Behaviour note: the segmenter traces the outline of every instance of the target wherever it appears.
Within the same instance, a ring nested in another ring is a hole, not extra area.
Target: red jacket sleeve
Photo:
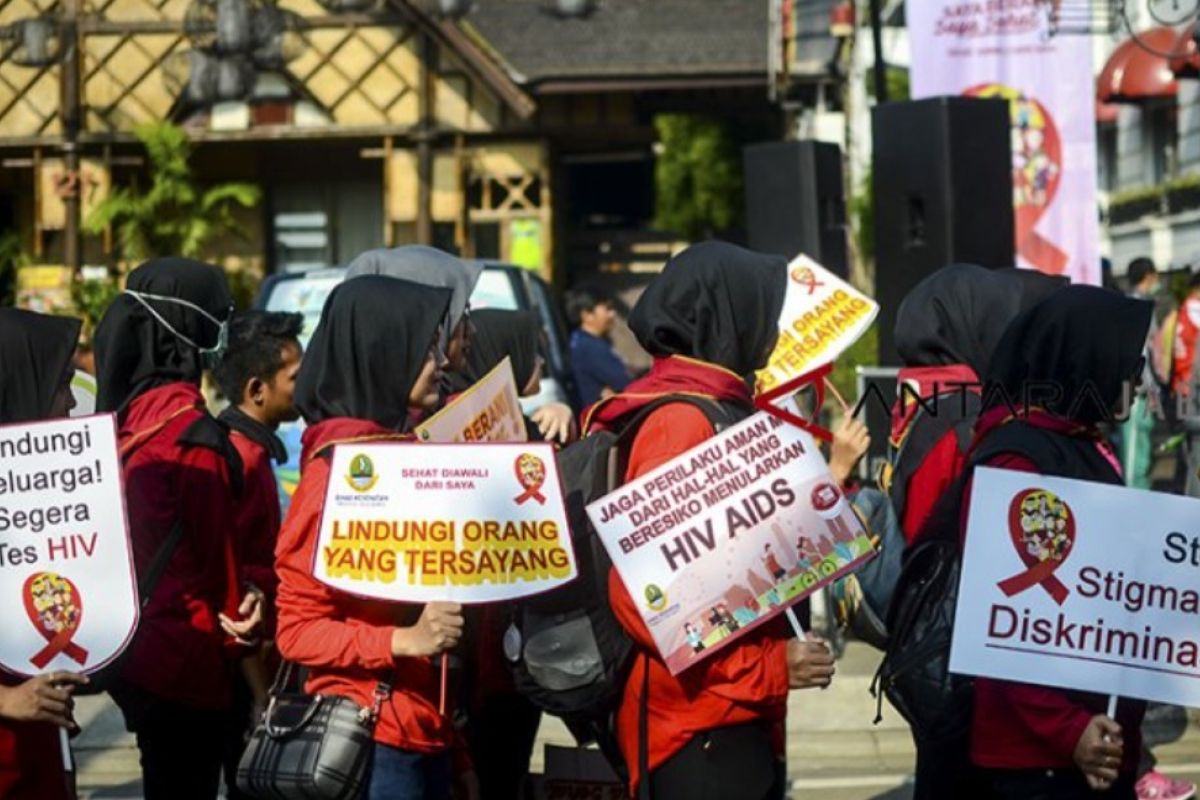
[[[1072,761],[1075,747],[1092,717],[1093,712],[1072,700],[1065,691],[1057,688],[985,679],[979,679],[988,685],[986,690],[999,696],[1004,704],[1041,743],[1045,751],[1068,763]],[[1037,466],[1030,460],[1014,454],[1002,454],[988,462],[987,466],[1022,472],[1038,472]],[[971,493],[971,481],[966,485],[963,504],[962,531],[965,540]]]
[[[309,466],[293,498],[293,505],[280,535],[276,551],[276,569],[279,580],[277,604],[277,644],[283,657],[300,665],[339,668],[357,667],[374,670],[390,668],[396,664],[390,647],[394,626],[370,624],[360,619],[347,619],[334,590],[319,582],[312,574],[319,529],[320,516],[328,477],[328,467],[324,461],[314,460]]]

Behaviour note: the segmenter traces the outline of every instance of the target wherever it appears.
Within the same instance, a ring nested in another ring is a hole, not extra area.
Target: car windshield
[[[273,286],[266,300],[265,308],[269,311],[294,312],[303,314],[306,319],[300,341],[306,346],[319,320],[321,311],[328,296],[336,286],[344,280],[344,270],[331,270],[282,280]],[[516,310],[519,306],[513,282],[503,269],[485,269],[481,276],[471,297],[470,306],[477,309],[486,308]]]
[[[266,311],[290,312],[303,314],[305,321],[301,337],[302,344],[306,347],[319,320],[322,309],[329,294],[344,278],[344,271],[338,270],[282,280],[273,286],[265,304]]]

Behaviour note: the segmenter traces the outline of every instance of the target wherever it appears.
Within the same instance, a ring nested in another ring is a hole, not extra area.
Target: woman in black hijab
[[[84,676],[64,671],[57,671],[23,681],[0,671],[0,797],[16,800],[65,800],[72,795],[63,766],[57,728],[76,729],[72,713],[72,695],[75,687],[88,682]],[[78,341],[81,322],[74,318],[50,316],[12,308],[0,308],[0,425],[10,425],[66,416],[74,405],[70,385],[73,374],[72,358]]]
[[[1009,323],[1023,310],[1061,287],[1062,280],[1031,270],[1011,269],[993,270],[970,264],[951,264],[928,276],[909,292],[898,309],[895,328],[895,345],[904,365],[898,376],[898,386],[916,391],[922,402],[900,394],[893,409],[888,454],[892,466],[887,491],[907,543],[915,541],[927,522],[938,499],[956,482],[965,465],[971,430],[980,410],[980,379]],[[943,743],[918,742],[914,797],[918,800],[933,800],[970,793],[959,781],[970,778],[965,741],[958,750]],[[936,408],[936,413],[923,413],[922,404]]]
[[[203,370],[217,361],[226,343],[225,328],[233,307],[224,273],[216,266],[188,259],[172,257],[150,260],[129,274],[124,293],[118,296],[103,317],[95,336],[98,390],[97,411],[123,411],[136,396],[152,388],[175,382],[199,383]]]
[[[73,359],[82,322],[75,318],[45,315],[13,308],[0,308],[0,425],[66,416],[73,406],[70,384],[74,373]]]
[[[156,560],[166,564],[153,585],[143,587],[145,604],[137,631],[110,691],[137,738],[147,799],[215,796],[218,786],[232,666],[240,654],[229,644],[234,638],[254,639],[262,623],[263,594],[245,586],[233,538],[234,484],[242,469],[226,430],[209,415],[200,387],[202,372],[224,350],[226,322],[233,307],[223,272],[216,266],[182,258],[158,258],[136,268],[98,326],[95,338],[99,410],[116,412],[132,547],[139,574],[147,574]]]
[[[529,397],[538,395],[544,367],[541,320],[537,312],[485,309],[472,313],[471,322],[473,328],[466,369],[449,375],[448,382],[452,392],[461,393],[484,377],[508,356],[511,360],[518,397]],[[548,403],[538,408],[525,421],[530,440],[556,441],[564,445],[574,436],[574,416],[570,407],[562,403]]]
[[[1007,329],[986,372],[985,407],[977,423],[971,461],[959,490],[948,494],[947,507],[939,507],[931,520],[930,535],[961,535],[962,505],[970,501],[970,477],[977,465],[1121,485],[1120,465],[1100,429],[1119,405],[1125,383],[1137,380],[1153,304],[1090,286],[1068,286],[1022,313]],[[1133,800],[1144,703],[1121,700],[1114,721],[1105,716],[1106,696],[979,678],[975,685],[971,756],[990,795],[1001,800],[1050,797],[1072,800],[1097,797]]]
[[[653,797],[662,799],[706,797],[773,800],[785,796],[785,777],[776,737],[786,718],[788,689],[828,684],[833,671],[832,657],[819,642],[796,643],[781,619],[758,628],[691,669],[673,676],[658,652],[629,591],[614,571],[609,578],[609,602],[617,619],[635,643],[635,655],[616,715],[616,739],[630,773],[630,792],[637,797],[639,785],[648,780]],[[649,285],[632,312],[629,323],[639,342],[656,358],[650,372],[620,393],[590,407],[585,428],[621,431],[648,403],[669,399],[640,422],[630,446],[624,480],[632,480],[714,436],[716,421],[731,422],[752,412],[753,373],[765,366],[778,337],[778,324],[788,280],[785,260],[716,241],[693,245],[672,259]],[[720,404],[721,411],[704,411],[690,403],[668,401],[682,394]],[[682,638],[686,621],[711,634],[712,620],[677,620]]]
[[[380,276],[363,276],[343,283],[330,294],[297,379],[296,402],[309,426],[303,434],[302,474],[276,547],[276,571],[279,575],[277,643],[284,658],[308,668],[307,692],[347,697],[369,708],[382,681],[389,686],[375,726],[373,754],[365,800],[396,797],[444,800],[450,795],[452,745],[457,741],[451,713],[439,714],[440,680],[433,658],[455,647],[463,630],[462,608],[456,603],[432,603],[419,607],[356,597],[332,589],[312,577],[321,517],[330,475],[329,453],[338,442],[413,441],[405,429],[408,408],[436,404],[441,373],[447,365],[438,343],[450,303],[451,291]]]

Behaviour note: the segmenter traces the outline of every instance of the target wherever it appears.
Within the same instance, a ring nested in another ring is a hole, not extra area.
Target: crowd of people
[[[520,395],[536,395],[543,366],[537,316],[468,308],[479,267],[430,247],[365,252],[329,297],[306,349],[301,346],[301,316],[260,311],[235,312],[223,272],[214,266],[182,258],[157,258],[133,270],[93,337],[99,411],[116,414],[131,537],[144,605],[134,641],[102,681],[62,671],[23,681],[0,673],[0,798],[52,800],[74,796],[59,753],[58,728],[74,731],[73,696],[100,687],[112,696],[138,743],[146,798],[195,798],[244,797],[233,778],[249,733],[266,707],[271,679],[283,662],[304,668],[304,691],[347,698],[375,715],[366,798],[520,798],[541,714],[515,687],[504,652],[511,610],[500,604],[467,609],[455,603],[395,604],[341,593],[314,578],[312,568],[333,448],[341,442],[395,441],[421,447],[411,429],[509,356]],[[976,466],[988,466],[1144,486],[1146,415],[1137,404],[1113,447],[1111,416],[1129,385],[1147,407],[1165,385],[1187,394],[1192,375],[1164,375],[1148,301],[1024,271],[950,265],[919,283],[898,310],[895,342],[904,365],[899,378],[926,398],[959,383],[980,387],[936,416],[899,403],[892,416],[891,445],[906,456],[893,465],[888,492],[908,544],[935,535],[964,536],[969,480]],[[648,372],[632,380],[608,341],[614,305],[597,292],[574,292],[568,302],[580,415],[561,403],[544,406],[526,420],[529,437],[558,443],[639,421],[624,455],[624,480],[631,481],[714,436],[718,428],[696,404],[668,402],[641,416],[647,405],[677,395],[704,396],[743,417],[752,414],[754,378],[774,349],[787,281],[786,259],[707,241],[675,255],[645,289],[627,319],[632,334],[654,360]],[[678,676],[670,672],[616,571],[608,574],[611,611],[635,646],[611,724],[631,797],[781,800],[787,791],[784,743],[789,692],[830,686],[836,671],[831,648],[814,635],[799,640],[781,617],[762,625]],[[976,681],[972,735],[956,742],[917,742],[916,796],[924,798],[1185,798],[1196,790],[1155,773],[1139,735],[1145,705],[1126,700],[1109,719],[1102,696],[982,679]],[[0,425],[67,415],[78,321],[0,308]],[[275,429],[299,417],[305,421],[300,481],[284,518],[271,465],[287,458]],[[848,418],[839,425],[829,456],[831,471],[853,493],[854,466],[868,449],[865,426]],[[1200,289],[1178,314],[1176,365],[1200,332]],[[1054,381],[1063,392],[1034,407],[1005,404],[1030,381]],[[229,405],[214,417],[200,388],[208,371]],[[1099,387],[1106,408],[1074,402],[1082,384]],[[1137,294],[1151,293],[1153,270],[1130,269]],[[450,702],[442,705],[442,660],[451,674]]]

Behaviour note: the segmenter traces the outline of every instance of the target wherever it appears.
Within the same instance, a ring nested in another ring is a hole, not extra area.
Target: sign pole
[[[446,710],[446,701],[448,690],[449,658],[447,652],[442,652],[441,657],[439,711],[440,716],[445,716]]]
[[[796,637],[801,642],[805,642],[807,638],[806,634],[792,607],[788,607],[785,613]]]
[[[69,735],[66,729],[59,727],[59,738],[64,771],[67,772],[74,772],[74,767],[69,742]]]

